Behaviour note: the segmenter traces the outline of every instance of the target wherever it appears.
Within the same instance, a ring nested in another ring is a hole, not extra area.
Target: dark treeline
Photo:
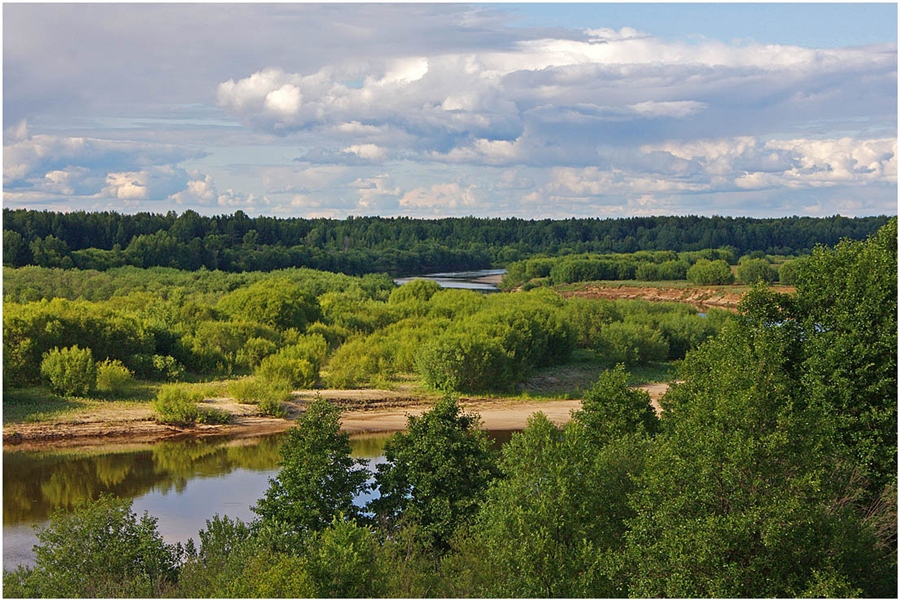
[[[213,269],[235,272],[305,267],[354,275],[377,272],[399,274],[474,269],[505,264],[539,254],[555,256],[582,253],[629,253],[642,250],[687,252],[728,246],[737,256],[755,251],[780,255],[807,254],[816,244],[833,245],[843,239],[864,240],[887,222],[887,216],[854,218],[836,216],[827,218],[795,217],[772,219],[685,216],[598,219],[534,220],[466,217],[431,220],[375,217],[350,217],[344,220],[260,217],[251,218],[239,210],[232,215],[202,216],[190,210],[184,212],[121,214],[114,212],[57,212],[3,209],[4,265],[17,267],[26,265],[103,270],[128,265],[140,267],[173,267],[186,270]]]

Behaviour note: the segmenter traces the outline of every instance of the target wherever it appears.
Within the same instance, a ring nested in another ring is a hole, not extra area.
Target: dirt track
[[[290,413],[286,419],[273,418],[259,415],[254,405],[241,404],[225,398],[207,400],[203,404],[232,413],[231,423],[224,425],[200,425],[186,429],[156,423],[149,405],[130,408],[113,407],[62,416],[51,422],[5,425],[3,429],[3,444],[26,448],[113,445],[155,441],[187,436],[199,437],[217,435],[251,436],[286,430],[293,425],[294,420],[317,395],[335,402],[344,408],[341,423],[344,430],[352,433],[396,431],[405,428],[408,415],[421,415],[433,405],[434,399],[420,397],[404,392],[377,390],[322,390],[297,392],[292,402],[286,403]],[[571,411],[580,409],[580,400],[537,400],[462,398],[460,404],[464,410],[479,413],[485,429],[504,430],[524,428],[530,415],[538,411],[544,412],[554,423],[561,424],[569,420]],[[655,408],[659,411],[657,401],[667,388],[668,384],[651,384],[639,387],[649,391]]]

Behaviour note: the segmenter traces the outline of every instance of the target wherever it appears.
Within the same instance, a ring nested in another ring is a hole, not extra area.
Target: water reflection
[[[401,285],[417,279],[426,279],[434,281],[444,288],[464,289],[485,292],[498,292],[500,288],[493,282],[500,276],[506,273],[506,269],[488,269],[472,271],[436,273],[419,276],[400,278],[393,280],[396,284]]]
[[[33,562],[32,546],[37,543],[35,527],[45,525],[53,511],[59,508],[71,509],[80,503],[97,499],[103,492],[133,500],[133,511],[140,514],[145,511],[158,518],[159,530],[168,542],[184,542],[205,527],[206,520],[218,514],[249,521],[255,516],[250,508],[264,495],[270,478],[277,474],[279,458],[278,448],[284,432],[255,438],[233,439],[224,437],[170,441],[124,449],[79,451],[65,450],[36,452],[11,449],[3,451],[3,562],[6,569]],[[370,470],[383,459],[383,447],[390,433],[352,435],[350,442],[353,456],[370,460]],[[490,432],[498,446],[509,439],[511,432]],[[361,506],[374,495],[356,500]]]

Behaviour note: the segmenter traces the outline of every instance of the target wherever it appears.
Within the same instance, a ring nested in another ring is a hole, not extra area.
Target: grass
[[[48,421],[60,416],[82,410],[88,407],[91,401],[84,399],[66,399],[52,392],[45,386],[16,389],[11,389],[3,392],[3,424],[28,423]]]
[[[603,371],[616,366],[600,359],[593,351],[578,348],[573,352],[571,360],[565,364],[536,370],[532,376],[517,387],[521,395],[530,398],[557,398],[572,399],[581,398],[584,392],[591,389]],[[668,382],[674,379],[677,362],[664,362],[626,368],[629,374],[628,384],[633,386],[650,383]]]

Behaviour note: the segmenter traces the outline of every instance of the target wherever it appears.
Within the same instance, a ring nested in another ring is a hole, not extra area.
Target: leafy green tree
[[[133,373],[118,360],[106,360],[97,364],[96,369],[96,388],[97,392],[104,396],[113,397],[119,396],[127,393],[133,382]]]
[[[620,597],[622,592],[615,578],[614,552],[622,546],[626,518],[632,516],[626,505],[628,493],[632,491],[631,478],[641,462],[640,445],[615,443],[601,449],[580,422],[571,422],[561,431],[540,412],[529,419],[527,428],[504,445],[500,465],[502,475],[491,484],[486,500],[466,536],[455,539],[457,556],[448,560],[460,573],[453,574],[455,593],[478,597]]]
[[[598,338],[594,343],[594,347],[604,359],[610,362],[623,363],[628,366],[642,365],[655,361],[664,361],[669,355],[669,345],[662,333],[648,325],[631,321],[612,322],[602,328]]]
[[[707,259],[699,259],[696,263],[689,268],[686,275],[687,279],[693,283],[699,285],[727,285],[734,283],[734,276],[727,262],[724,260],[719,259],[711,261]]]
[[[855,465],[865,469],[875,497],[888,482],[896,487],[897,461],[897,221],[895,217],[867,241],[844,241],[833,249],[817,248],[801,269],[797,278],[796,313],[804,327],[806,354],[803,379],[813,402],[823,405],[838,422],[838,432]]]
[[[4,266],[19,267],[30,263],[30,249],[22,236],[17,232],[4,229],[2,233],[3,239],[3,262]]]
[[[778,272],[765,258],[754,258],[742,257],[737,269],[737,276],[740,281],[746,284],[755,284],[759,282],[768,283],[772,283],[778,279]]]
[[[368,471],[350,456],[349,435],[340,430],[340,409],[326,400],[317,398],[297,420],[297,425],[289,430],[281,447],[282,461],[278,475],[270,481],[265,495],[253,509],[263,521],[285,531],[302,535],[324,529],[331,524],[334,515],[340,513],[351,519],[359,514],[352,500],[367,489]]]
[[[420,347],[416,356],[416,370],[423,378],[426,385],[432,389],[449,393],[456,392],[481,392],[493,390],[511,390],[517,379],[518,371],[512,359],[495,339],[481,337],[473,333],[450,333]]]
[[[583,424],[589,435],[600,445],[626,435],[653,435],[658,431],[659,420],[650,402],[649,394],[643,390],[629,388],[627,384],[628,375],[621,363],[612,370],[606,370],[600,376],[597,382],[584,396],[581,409],[573,413],[573,418]]]
[[[395,569],[395,566],[385,566],[379,559],[379,545],[375,534],[370,528],[360,525],[354,520],[347,520],[341,515],[335,515],[330,525],[323,530],[316,532],[309,543],[304,557],[315,592],[313,596],[321,598],[370,598],[384,596],[386,576],[384,569]]]
[[[97,376],[97,369],[90,349],[81,349],[77,345],[66,348],[54,348],[46,355],[41,363],[41,373],[49,382],[52,389],[60,394],[67,396],[86,396],[94,389]]]
[[[146,513],[139,519],[131,510],[131,502],[102,495],[98,500],[84,503],[72,512],[59,510],[53,515],[49,526],[38,532],[38,543],[35,547],[35,564],[33,570],[24,570],[14,573],[19,582],[10,582],[40,597],[57,598],[88,597],[159,597],[170,591],[176,579],[180,548],[165,543],[157,528],[157,520]],[[8,582],[4,575],[4,590]]]
[[[287,382],[291,387],[308,388],[314,387],[319,378],[319,373],[328,350],[326,339],[320,335],[309,335],[300,338],[296,344],[284,348],[274,354],[264,358],[255,372],[256,376],[265,380]]]
[[[232,292],[221,299],[218,306],[222,311],[234,318],[252,321],[282,330],[293,328],[303,332],[309,324],[321,319],[321,311],[317,299],[295,283],[285,278],[268,278]]]
[[[375,515],[376,520],[392,531],[405,522],[415,523],[419,527],[425,547],[439,551],[446,550],[454,530],[474,515],[484,497],[487,486],[497,474],[496,457],[485,432],[479,429],[479,417],[475,414],[462,413],[454,397],[444,397],[429,411],[420,416],[409,416],[407,432],[398,432],[388,439],[384,448],[385,463],[378,464],[375,479],[380,495],[367,506]]]
[[[805,401],[796,373],[803,340],[797,323],[783,320],[775,297],[759,297],[743,319],[729,322],[719,336],[688,355],[678,376],[684,382],[673,387],[664,399],[661,427],[631,503],[634,512],[622,564],[631,596],[754,597],[801,596],[816,587],[825,573],[835,582],[851,583],[868,595],[882,596],[890,590],[890,565],[877,549],[874,533],[845,499],[852,489],[852,468],[840,461],[834,447],[833,423],[827,413]]]
[[[398,304],[412,302],[426,302],[432,298],[437,292],[441,291],[441,286],[432,280],[422,279],[415,279],[394,289],[391,293],[388,302],[391,304]]]

